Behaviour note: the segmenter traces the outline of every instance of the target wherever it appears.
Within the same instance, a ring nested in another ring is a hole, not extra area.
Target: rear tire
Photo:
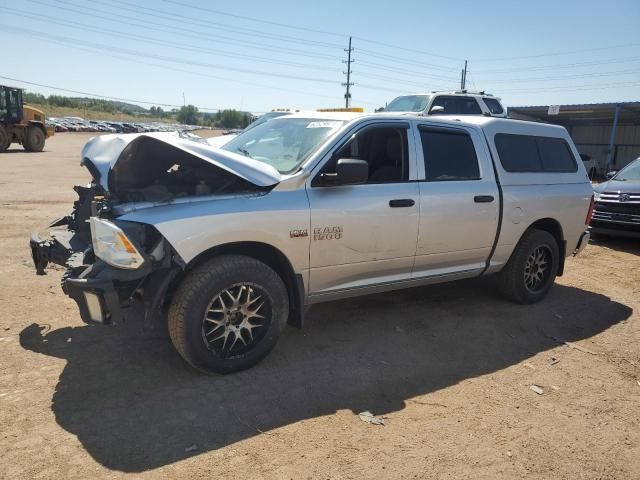
[[[524,234],[503,270],[498,273],[498,284],[500,292],[504,297],[516,303],[523,304],[529,304],[537,302],[544,298],[552,286],[558,271],[559,263],[559,247],[554,237],[546,231],[531,229]]]
[[[39,126],[31,125],[26,128],[24,143],[23,145],[25,149],[30,152],[39,152],[43,150],[45,143],[46,135],[44,131]]]
[[[10,144],[10,140],[9,135],[5,128],[1,125],[0,126],[0,153],[1,153],[7,150]]]
[[[178,353],[193,367],[205,373],[231,373],[251,367],[263,359],[273,349],[288,318],[288,297],[286,288],[280,276],[267,265],[253,258],[239,255],[225,255],[206,262],[188,274],[179,287],[171,303],[168,314],[168,327],[171,340]]]

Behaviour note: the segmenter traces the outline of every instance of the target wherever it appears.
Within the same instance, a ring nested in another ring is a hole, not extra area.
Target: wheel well
[[[36,120],[32,120],[27,124],[30,126],[36,126],[40,128],[46,136],[46,128],[43,122],[35,121]]]
[[[184,273],[177,278],[177,282],[181,282],[181,277],[197,266],[215,257],[228,254],[244,255],[255,259],[264,263],[273,269],[281,278],[285,284],[289,298],[289,314],[288,323],[298,327],[302,327],[303,321],[305,292],[303,280],[301,274],[296,274],[288,258],[278,249],[269,244],[248,241],[246,242],[238,242],[216,246],[200,254],[191,261],[187,266]]]
[[[527,230],[534,229],[545,231],[551,234],[556,241],[560,252],[558,271],[557,275],[562,276],[564,271],[566,248],[566,240],[565,242],[562,228],[560,224],[557,220],[550,218],[544,218],[537,221],[530,225]]]

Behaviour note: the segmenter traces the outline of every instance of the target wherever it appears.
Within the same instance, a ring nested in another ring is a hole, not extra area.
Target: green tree
[[[150,107],[149,112],[152,116],[161,118],[163,117],[165,113],[163,109],[161,107],[157,107],[154,106]]]
[[[46,98],[44,95],[37,93],[29,92],[25,91],[23,97],[25,103],[40,104],[45,104],[47,103]]]
[[[220,126],[224,128],[239,128],[243,126],[244,114],[236,110],[222,110],[216,113],[216,123]]]
[[[197,107],[193,105],[188,105],[180,108],[180,109],[177,113],[177,119],[179,123],[193,125],[198,124],[199,119],[200,115]]]

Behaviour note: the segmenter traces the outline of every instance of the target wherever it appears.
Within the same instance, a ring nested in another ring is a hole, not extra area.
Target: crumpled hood
[[[274,167],[242,155],[212,147],[204,141],[193,140],[198,137],[181,134],[174,132],[158,132],[156,133],[128,134],[116,134],[97,136],[90,139],[83,148],[81,156],[81,164],[89,169],[94,177],[98,176],[97,181],[105,190],[111,190],[109,183],[109,173],[117,162],[126,160],[122,155],[124,150],[135,143],[148,139],[153,139],[181,150],[196,158],[207,162],[231,173],[259,187],[269,187],[278,184],[281,180],[281,175]],[[91,163],[96,171],[92,170]]]

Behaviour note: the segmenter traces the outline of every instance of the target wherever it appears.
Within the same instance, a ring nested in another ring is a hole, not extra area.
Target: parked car
[[[593,234],[604,235],[633,237],[640,238],[640,156],[618,172],[613,172],[609,180],[594,187],[595,193],[595,205],[590,229]]]
[[[166,133],[96,136],[82,150],[82,163],[94,177],[90,187],[74,187],[79,196],[72,213],[56,223],[51,239],[30,238],[36,270],[42,273],[49,261],[67,266],[62,290],[78,303],[82,319],[88,323],[119,324],[123,307],[140,300],[145,308],[144,325],[153,324],[162,305],[168,305],[168,326],[173,345],[187,362],[200,371],[226,373],[250,367],[270,353],[286,323],[302,326],[306,305],[407,287],[496,274],[501,294],[521,305],[541,301],[564,270],[565,257],[580,252],[588,240],[587,226],[594,193],[572,140],[564,127],[481,116],[457,119],[330,113],[300,113],[270,120],[235,137],[221,148],[213,148],[197,137]]]
[[[422,115],[481,115],[499,117],[506,117],[507,113],[498,98],[484,92],[472,92],[465,90],[443,92],[433,92],[429,94],[416,94],[399,96],[390,102],[381,112],[386,113],[406,113]]]

